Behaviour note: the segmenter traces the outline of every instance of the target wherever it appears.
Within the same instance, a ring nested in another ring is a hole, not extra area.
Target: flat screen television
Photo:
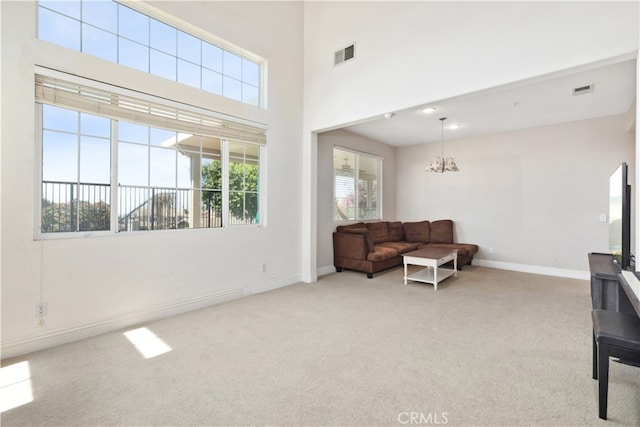
[[[614,257],[615,261],[620,265],[621,269],[629,269],[631,264],[630,242],[631,232],[630,228],[631,216],[631,188],[627,181],[628,177],[628,167],[626,163],[622,163],[610,177],[609,232],[609,248]]]

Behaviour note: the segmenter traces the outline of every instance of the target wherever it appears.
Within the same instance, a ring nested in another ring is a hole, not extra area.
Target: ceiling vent
[[[594,84],[589,84],[591,85],[587,85],[579,87],[573,89],[573,96],[580,95],[594,92]]]
[[[355,43],[344,48],[339,50],[334,53],[334,65],[338,65],[347,61],[351,60],[355,58]]]

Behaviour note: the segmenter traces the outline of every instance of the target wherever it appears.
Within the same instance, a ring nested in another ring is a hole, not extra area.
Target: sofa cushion
[[[453,245],[460,250],[458,251],[462,251],[466,253],[470,256],[472,257],[477,253],[479,248],[478,245],[474,244],[462,243],[457,243]]]
[[[419,245],[418,243],[413,243],[397,241],[395,242],[383,242],[378,245],[381,246],[395,249],[399,254],[405,253],[414,250],[418,249]]]
[[[453,243],[453,221],[449,220],[439,220],[431,222],[430,226],[431,232],[431,243]]]
[[[382,261],[396,257],[398,254],[397,250],[392,248],[378,245],[374,245],[374,251],[369,253],[366,260],[374,262]]]
[[[404,235],[402,222],[398,221],[394,222],[388,222],[387,225],[389,240],[387,241],[395,242],[404,241]]]
[[[389,241],[389,235],[386,221],[381,222],[375,222],[367,223],[367,227],[369,230],[374,243],[376,244]]]
[[[345,233],[354,234],[360,234],[364,235],[366,240],[368,252],[372,252],[374,247],[374,244],[369,231],[366,227],[362,227],[364,228],[344,228],[341,232]]]
[[[342,232],[349,229],[358,229],[367,228],[366,224],[363,222],[357,222],[359,223],[355,223],[342,226],[338,226],[336,229],[337,232]]]
[[[426,243],[430,242],[430,221],[421,221],[419,222],[405,222],[403,225],[404,234],[406,242],[422,242]]]

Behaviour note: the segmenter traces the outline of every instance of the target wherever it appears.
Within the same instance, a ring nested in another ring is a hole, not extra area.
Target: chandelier
[[[439,119],[441,122],[441,156],[438,156],[434,159],[431,162],[425,170],[427,172],[432,172],[443,173],[447,171],[456,172],[460,170],[452,157],[444,158],[444,121],[446,120],[446,116]]]

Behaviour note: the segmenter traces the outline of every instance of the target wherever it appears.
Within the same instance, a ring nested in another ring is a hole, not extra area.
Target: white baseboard
[[[321,267],[317,269],[317,276],[321,276],[333,273],[337,272],[336,271],[335,266],[331,265],[327,266]]]
[[[477,259],[474,258],[472,264],[478,266],[515,271],[552,276],[579,279],[586,280],[590,280],[590,273],[587,271],[564,269],[542,266],[523,264]],[[336,271],[334,265],[322,267],[317,269],[318,276],[334,273]]]
[[[255,284],[217,292],[162,306],[154,307],[106,320],[48,332],[28,337],[2,342],[0,355],[2,359],[13,357],[56,346],[140,324],[168,317],[247,296],[290,285],[301,282],[300,275],[290,275]]]
[[[305,275],[303,274],[301,278],[301,281],[305,283],[315,283],[317,280],[317,275],[309,274],[310,275]]]
[[[590,280],[590,273],[587,271],[565,269],[543,266],[523,264],[506,262],[477,259],[473,258],[472,264],[478,266],[507,270],[536,274],[585,280]]]

